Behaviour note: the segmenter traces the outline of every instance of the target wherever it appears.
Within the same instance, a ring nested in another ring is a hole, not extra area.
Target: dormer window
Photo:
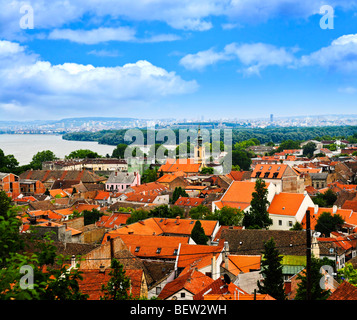
[[[256,178],[259,178],[261,173],[262,172],[257,172],[256,174]]]
[[[270,173],[268,172],[267,171],[264,175],[264,178],[268,178]]]
[[[140,246],[138,246],[137,248],[136,246],[135,252],[139,252],[140,248]]]
[[[159,254],[160,254],[162,248],[157,248],[156,253]]]

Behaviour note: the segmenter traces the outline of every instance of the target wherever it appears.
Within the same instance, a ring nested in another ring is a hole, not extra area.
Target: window
[[[178,249],[174,249],[174,251],[173,255],[177,255],[178,251]]]
[[[293,222],[291,221],[288,222],[289,227],[292,227],[293,226]]]
[[[156,295],[159,295],[161,291],[161,287],[159,286],[157,287],[156,288]]]
[[[268,172],[267,171],[264,175],[264,178],[268,178],[270,173]]]
[[[140,246],[138,246],[137,248],[136,246],[135,252],[139,252],[140,248]]]
[[[182,297],[180,298],[185,298],[185,293],[183,292],[181,292],[180,296]]]
[[[278,174],[278,172],[276,172],[273,174],[273,178],[277,178]]]
[[[257,172],[256,174],[256,178],[259,178],[261,173],[262,172]]]
[[[282,223],[282,220],[279,220],[279,224],[281,227]]]
[[[162,248],[157,248],[156,253],[159,254],[160,254]]]

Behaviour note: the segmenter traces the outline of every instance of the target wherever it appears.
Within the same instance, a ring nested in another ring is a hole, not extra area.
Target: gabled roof
[[[158,297],[160,299],[166,299],[170,297],[179,291],[184,289],[194,295],[201,291],[205,287],[213,282],[213,279],[196,270],[192,270],[188,272],[168,283],[167,283],[160,293]]]
[[[282,192],[280,193],[275,195],[268,209],[269,214],[286,215],[291,216],[295,216],[297,213],[303,202],[305,198],[305,194],[293,193],[288,193]]]
[[[148,195],[159,194],[169,189],[167,187],[155,181],[155,182],[140,184],[142,185],[132,186],[131,185],[130,189],[134,190],[132,191],[138,194],[139,193],[144,195]]]
[[[108,178],[107,183],[130,184],[131,184],[135,181],[137,173],[138,172],[128,172],[114,171],[116,172],[112,172]]]

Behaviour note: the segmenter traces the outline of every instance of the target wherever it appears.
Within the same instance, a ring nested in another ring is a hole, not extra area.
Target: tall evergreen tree
[[[268,192],[266,186],[265,181],[261,179],[256,179],[255,190],[252,195],[251,206],[249,212],[245,213],[243,220],[243,225],[248,229],[259,229],[266,228],[272,224],[272,220],[269,217],[268,209],[269,201],[267,200]]]
[[[312,257],[311,260],[311,300],[326,300],[331,292],[321,287],[320,282],[323,275],[321,274],[320,270],[323,265],[326,264],[325,261]],[[297,280],[299,280],[298,286],[297,293],[294,300],[307,300],[307,281],[306,268],[297,276]]]
[[[195,242],[197,244],[206,245],[208,240],[208,237],[207,237],[203,228],[200,221],[198,220],[197,220],[191,232],[191,237]]]
[[[286,297],[284,289],[284,282],[281,262],[282,258],[279,254],[279,252],[276,248],[275,242],[273,238],[264,243],[264,251],[263,253],[264,257],[261,264],[262,266],[261,274],[262,274],[264,279],[261,284],[258,280],[257,284],[259,289],[259,293],[264,294],[268,294],[277,300],[285,300]]]

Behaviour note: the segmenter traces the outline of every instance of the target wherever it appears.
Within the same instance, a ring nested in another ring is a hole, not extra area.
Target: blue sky
[[[268,117],[272,113],[276,116],[289,116],[331,114],[357,114],[357,1],[336,0],[332,1],[290,0],[103,0],[54,0],[12,1],[0,0],[1,7],[0,22],[0,120],[58,119],[67,117],[94,116],[192,119],[235,119]],[[334,10],[333,29],[323,29],[320,25],[322,5],[328,5]]]

